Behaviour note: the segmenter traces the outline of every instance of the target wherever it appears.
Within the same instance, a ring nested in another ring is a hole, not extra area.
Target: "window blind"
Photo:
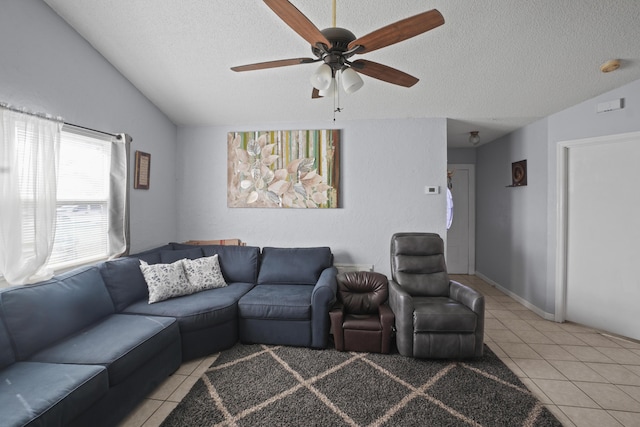
[[[111,139],[98,133],[73,130],[63,127],[61,136],[58,178],[55,240],[48,266],[54,269],[62,268],[107,258],[109,254],[109,199],[111,148]]]

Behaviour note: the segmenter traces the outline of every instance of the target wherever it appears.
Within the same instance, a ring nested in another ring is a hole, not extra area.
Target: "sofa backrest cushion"
[[[138,301],[148,298],[148,287],[140,268],[140,259],[131,257],[126,257],[104,262],[99,265],[100,272],[114,304],[116,312],[120,312],[130,305]]]
[[[0,370],[9,365],[15,362],[15,356],[13,352],[13,347],[3,321],[0,316]],[[0,293],[0,299],[2,296]]]
[[[388,279],[384,274],[366,271],[355,271],[341,273],[336,276],[338,298],[343,304],[345,311],[352,314],[373,314],[379,312],[379,306],[385,303],[388,298]]]
[[[317,282],[323,270],[332,266],[333,262],[333,257],[329,247],[298,248],[283,248],[265,247],[262,251],[262,258],[258,280],[258,284],[300,284],[315,285]]]
[[[16,360],[25,360],[38,351],[98,321],[106,316],[114,313],[114,306],[97,266],[92,266],[73,270],[46,282],[11,288],[3,292],[0,300],[6,326],[15,346]]]
[[[160,252],[170,250],[174,250],[174,246],[170,243],[159,247],[154,248],[134,254],[129,255],[132,257],[135,257],[141,259],[150,264],[160,263]]]
[[[184,250],[196,248],[200,247],[201,248],[207,245],[194,245],[196,244],[182,243],[172,242],[170,244],[173,250]],[[212,245],[208,245],[209,246],[211,246]]]
[[[195,247],[191,249],[160,251],[160,262],[166,264],[170,264],[175,262],[181,259],[196,259],[202,257],[203,255],[202,249],[199,247]]]
[[[255,284],[257,281],[260,256],[260,248],[251,246],[201,245],[204,256],[212,256],[217,254],[221,270],[226,282],[231,283],[238,282]]]
[[[161,246],[146,250],[133,255],[131,256],[147,255],[145,254],[156,253],[168,250],[173,250],[175,249],[174,244],[170,243]]]
[[[149,264],[156,264],[161,262],[160,256],[160,252],[149,252],[147,253],[141,254],[137,254],[130,256],[144,261],[148,263]]]

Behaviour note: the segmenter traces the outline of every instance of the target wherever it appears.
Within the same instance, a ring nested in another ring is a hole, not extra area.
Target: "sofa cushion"
[[[182,262],[185,274],[191,286],[199,291],[227,286],[221,271],[218,260],[218,254],[210,257],[204,257],[192,260],[190,259],[183,259]]]
[[[132,256],[138,259],[146,262],[149,264],[156,264],[161,262],[160,256],[160,252],[151,252],[149,253],[143,254],[139,254]]]
[[[238,304],[239,314],[242,318],[274,319],[299,320],[309,320],[311,317],[311,297],[314,287],[311,285],[258,285],[241,298]]]
[[[195,292],[194,291],[187,280],[181,259],[170,264],[156,264],[150,265],[141,260],[140,263],[140,268],[147,284],[149,295],[148,303],[150,304],[176,297],[184,295],[188,295]]]
[[[100,322],[34,355],[30,360],[36,362],[81,364],[106,366],[111,387],[118,384],[175,341],[180,340],[178,327],[176,319],[168,317],[141,316],[125,314],[113,314]]]
[[[477,323],[477,315],[471,310],[462,304],[446,297],[414,297],[414,332],[466,332],[471,333],[475,332]]]
[[[255,285],[243,283],[232,283],[225,287],[208,290],[195,294],[167,300],[157,304],[148,304],[142,301],[133,304],[125,309],[125,313],[150,315],[155,316],[169,316],[177,319],[182,332],[209,328],[237,318],[237,301]]]
[[[339,273],[336,277],[339,299],[343,304],[346,312],[353,314],[371,314],[379,312],[379,306],[388,300],[388,280],[386,276],[380,273],[365,271]]]
[[[212,245],[202,245],[186,243],[185,243],[172,242],[168,244],[171,245],[172,249],[175,250],[190,250],[196,248],[201,248],[201,249],[206,246],[214,246]]]
[[[158,253],[162,251],[172,250],[176,249],[172,243],[168,243],[168,244],[142,251],[132,255],[131,256],[137,257],[151,254]]]
[[[18,362],[0,371],[1,378],[0,385],[0,413],[3,419],[0,423],[5,426],[43,425],[41,426],[69,425],[77,416],[85,411],[106,394],[108,390],[108,379],[105,368],[101,366],[73,365],[65,365],[42,363]]]
[[[5,367],[15,362],[15,358],[9,336],[4,325],[5,324],[0,316],[0,370]],[[1,299],[1,293],[0,296]]]
[[[194,259],[202,257],[203,255],[202,249],[200,247],[196,247],[191,249],[178,250],[162,251],[160,253],[160,261],[163,263],[172,263],[185,258],[190,259]]]
[[[160,252],[165,251],[169,251],[174,250],[173,244],[168,244],[158,247],[154,248],[134,254],[130,255],[131,256],[145,261],[150,264],[161,263],[160,256]]]
[[[258,247],[244,246],[206,245],[201,247],[203,252],[204,256],[209,256],[218,255],[221,269],[224,277],[227,283],[237,282],[250,283],[254,284],[257,283],[258,272],[260,256],[260,250]]]
[[[140,300],[147,300],[149,295],[147,284],[140,268],[140,262],[137,258],[127,257],[104,262],[99,265],[100,272],[113,301],[116,311],[120,312],[129,305]]]
[[[11,288],[3,292],[0,301],[4,315],[5,324],[15,346],[16,360],[25,360],[38,351],[114,313],[114,306],[98,268],[91,266],[70,271],[52,280],[42,283]]]
[[[332,266],[333,258],[329,247],[301,248],[281,248],[265,247],[262,251],[262,260],[258,280],[258,284],[300,284],[315,285],[323,270]]]

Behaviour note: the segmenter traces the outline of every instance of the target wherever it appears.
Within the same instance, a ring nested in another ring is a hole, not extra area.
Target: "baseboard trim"
[[[555,315],[551,313],[546,312],[518,295],[500,285],[500,284],[494,281],[480,272],[476,270],[475,275],[507,295],[515,300],[544,319],[551,321],[555,321]]]

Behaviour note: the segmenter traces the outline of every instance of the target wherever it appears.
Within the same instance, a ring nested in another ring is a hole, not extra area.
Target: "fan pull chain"
[[[334,106],[333,117],[333,121],[335,124],[336,118],[336,112],[342,112],[342,108],[340,106],[340,100],[339,98],[340,92],[338,88],[340,83],[338,81],[338,73],[336,73],[335,79],[333,99]]]

